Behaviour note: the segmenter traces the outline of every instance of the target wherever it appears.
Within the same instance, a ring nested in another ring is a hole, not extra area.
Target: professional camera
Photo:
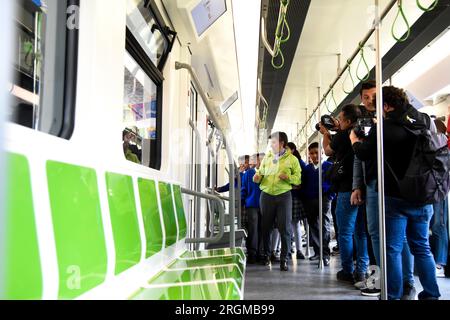
[[[336,131],[337,128],[336,127],[334,118],[329,115],[323,115],[321,118],[321,122],[317,124],[316,125],[315,127],[317,131],[320,131],[320,124],[327,129],[331,131]]]
[[[354,126],[353,130],[355,133],[357,137],[362,139],[367,137],[372,127],[373,123],[374,123],[372,118],[361,118],[357,120],[357,124]]]

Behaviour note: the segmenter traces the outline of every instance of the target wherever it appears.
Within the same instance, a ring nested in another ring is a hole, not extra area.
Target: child
[[[310,260],[320,260],[319,250],[320,252],[319,227],[319,147],[318,143],[312,143],[308,148],[311,163],[304,169],[302,177],[302,187],[304,198],[303,202],[305,207],[308,222],[310,230],[311,239],[315,254]],[[323,260],[325,266],[329,266],[331,253],[329,248],[331,229],[331,214],[330,210],[331,206],[331,202],[334,196],[330,191],[331,183],[325,179],[327,171],[331,169],[332,163],[325,160],[322,164],[322,175],[323,173],[322,190],[323,194],[322,201],[323,229]]]
[[[264,253],[259,251],[262,244],[261,223],[261,214],[259,202],[261,191],[258,185],[253,181],[253,177],[259,168],[264,155],[262,154],[255,154],[250,158],[251,168],[246,171],[242,178],[241,197],[244,204],[248,220],[248,237],[246,241],[247,245],[248,258],[247,262],[250,264],[254,264],[259,257]]]

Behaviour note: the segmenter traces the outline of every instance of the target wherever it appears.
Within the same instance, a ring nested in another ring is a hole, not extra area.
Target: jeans
[[[279,234],[280,232],[281,244],[281,249],[280,260],[287,261],[291,245],[291,231],[292,209],[292,199],[291,192],[289,191],[283,194],[275,196],[270,195],[264,192],[261,193],[260,202],[260,206],[262,214],[262,223],[264,247],[265,255],[270,257],[271,251],[271,233],[273,229],[273,225],[276,218]]]
[[[347,273],[354,273],[353,258],[353,236],[355,237],[356,251],[357,252],[356,273],[366,273],[369,262],[369,258],[367,248],[367,240],[362,213],[357,206],[352,206],[350,202],[351,192],[342,192],[338,194],[336,211],[336,215],[339,232],[339,247],[340,251],[342,268]]]
[[[424,289],[419,295],[419,299],[424,298],[439,298],[440,296],[436,278],[436,266],[430,248],[428,237],[429,222],[433,213],[432,205],[419,206],[413,206],[404,200],[388,197],[386,197],[386,245],[387,267],[388,299],[400,299],[402,296],[402,252],[404,245],[405,235],[412,253],[415,259],[416,266],[421,284]]]
[[[336,211],[337,199],[336,197],[332,200],[331,205],[331,213],[333,220],[333,225],[335,232],[335,236],[338,248],[339,246],[339,233],[337,225]]]
[[[440,202],[433,205],[433,209],[434,213],[430,224],[431,228],[432,234],[430,238],[430,242],[432,250],[436,264],[443,266],[447,265],[448,253],[449,240],[448,235],[448,198]]]
[[[312,247],[313,245],[315,255],[319,255],[320,251],[319,224],[319,199],[309,199],[304,201],[309,227],[310,229],[311,241]],[[329,246],[331,235],[331,212],[330,214],[331,201],[324,195],[322,204],[323,230],[323,246],[322,244],[323,252],[323,256],[328,257],[332,254]]]
[[[379,221],[378,202],[377,181],[373,180],[367,183],[366,206],[368,230],[372,242],[372,246],[377,265],[380,266],[380,254],[379,231]],[[410,251],[406,237],[405,236],[402,254],[402,275],[403,283],[409,283],[410,285],[414,285],[414,259]]]
[[[261,214],[259,208],[246,208],[247,219],[248,219],[247,225],[248,231],[247,246],[247,250],[249,257],[256,257],[260,254],[259,250],[259,246],[261,235]]]

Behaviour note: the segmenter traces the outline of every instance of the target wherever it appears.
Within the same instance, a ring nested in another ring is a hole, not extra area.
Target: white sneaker
[[[444,278],[445,276],[445,271],[443,267],[441,266],[437,267],[439,266],[436,266],[436,277],[439,278]]]
[[[365,279],[365,280],[357,282],[354,283],[355,288],[359,290],[362,290],[368,288],[367,279]]]

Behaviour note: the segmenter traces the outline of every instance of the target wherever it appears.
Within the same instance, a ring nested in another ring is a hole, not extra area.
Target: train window
[[[124,154],[127,160],[142,164],[149,167],[154,167],[154,159],[151,163],[152,158],[155,158],[151,149],[158,137],[157,127],[159,90],[158,86],[146,73],[127,51],[125,58],[125,71],[124,94],[123,123],[124,128],[123,135],[123,142]]]
[[[57,0],[20,0],[15,2],[15,13],[14,21],[15,27],[13,61],[13,76],[10,87],[12,105],[9,111],[9,120],[15,123],[50,134],[68,139],[73,131],[76,79],[76,68],[78,25],[78,0],[61,1]]]
[[[163,25],[162,19],[159,15],[156,7],[154,1],[144,0],[127,0],[127,28],[134,36],[139,44],[143,49],[154,65],[161,71],[163,70],[165,63],[173,45],[176,36],[175,32],[171,31],[168,27]]]
[[[125,66],[123,124],[123,151],[127,160],[132,161],[159,170],[161,165],[161,138],[162,116],[162,87],[163,79],[162,70],[172,47],[176,34],[160,23],[162,19],[158,17],[153,1],[127,0],[127,18]]]

